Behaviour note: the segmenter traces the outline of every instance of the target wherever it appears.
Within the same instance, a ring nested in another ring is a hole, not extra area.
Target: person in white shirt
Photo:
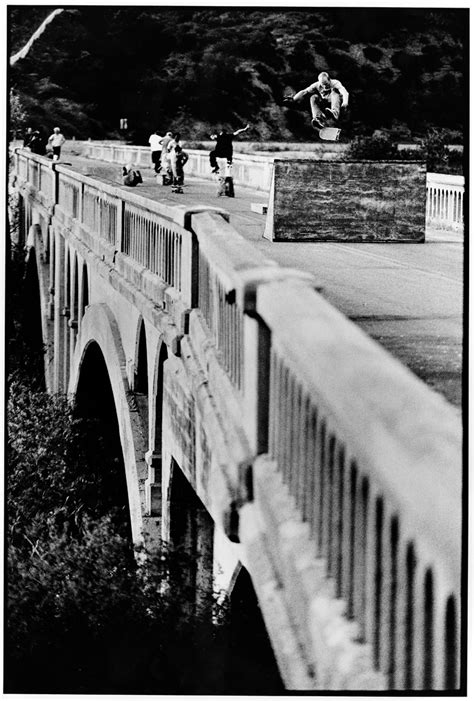
[[[318,80],[306,88],[298,92],[292,97],[288,98],[288,101],[299,101],[305,96],[310,95],[310,103],[312,114],[312,125],[317,128],[326,126],[326,120],[329,119],[339,120],[341,109],[345,109],[348,107],[349,93],[339,80],[331,79],[327,72],[321,72],[318,76]]]
[[[53,160],[57,160],[60,158],[61,148],[63,144],[64,144],[66,140],[58,127],[53,128],[53,133],[48,140],[48,144],[52,147],[53,155]]]
[[[161,169],[161,164],[162,142],[163,137],[159,136],[158,131],[156,131],[150,135],[149,139],[149,143],[151,151],[151,158],[154,168],[155,173],[159,173]]]

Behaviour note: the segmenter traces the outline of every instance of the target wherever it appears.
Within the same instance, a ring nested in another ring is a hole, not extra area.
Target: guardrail
[[[189,211],[182,207],[166,207],[21,151],[16,152],[18,176],[35,191],[41,186],[41,167],[50,168],[55,182],[46,185],[59,214],[76,220],[83,230],[148,269],[175,290],[177,296],[203,320],[218,359],[231,384],[243,430],[256,456],[253,465],[253,486],[246,485],[242,499],[252,500],[259,513],[259,528],[246,530],[246,510],[242,510],[241,538],[245,548],[257,539],[275,571],[297,647],[316,664],[317,689],[360,689],[369,663],[376,688],[405,689],[455,689],[459,686],[461,613],[461,440],[459,419],[453,409],[315,292],[311,278],[268,261],[233,229],[221,210]],[[260,577],[257,558],[253,571],[255,586],[263,601],[268,600],[268,572]],[[291,514],[290,522],[282,522],[284,511]],[[291,668],[286,677],[291,687]]]
[[[370,646],[374,668],[386,676],[388,689],[431,689],[454,688],[458,682],[459,659],[462,466],[460,424],[450,406],[307,286],[284,282],[258,288],[256,311],[270,332],[269,421],[269,454],[308,533],[316,557],[324,563],[325,587],[332,587],[335,598],[345,600],[345,616],[358,624],[352,637]],[[319,628],[327,624],[327,610],[319,613]],[[268,471],[259,493],[268,492]],[[290,553],[293,548],[288,543],[275,551]]]
[[[427,225],[437,228],[448,228],[458,232],[463,230],[464,176],[458,176],[428,173],[427,176]]]
[[[233,163],[233,176],[236,183],[256,189],[268,191],[271,185],[272,161],[266,156],[234,154]],[[86,148],[86,153],[89,157],[114,163],[125,164],[131,162],[140,167],[146,167],[151,165],[149,148],[137,146],[118,145],[90,142],[83,142]],[[208,152],[190,149],[186,149],[189,159],[186,165],[186,174],[211,180],[212,178]]]
[[[464,177],[427,173],[427,197],[426,218],[427,226],[458,231],[463,231],[463,211]],[[273,166],[273,157],[268,155],[264,156],[235,153],[233,161],[233,176],[236,184],[264,191],[270,191]],[[86,147],[86,152],[89,157],[112,162],[124,164],[131,161],[142,167],[150,166],[150,150],[145,147],[109,144],[90,142],[83,142]],[[212,179],[207,151],[187,150],[189,158],[185,171],[189,175],[208,179]],[[319,158],[323,157],[331,158],[344,156],[341,152],[328,152],[318,155]],[[278,158],[285,158],[286,153],[278,153]]]

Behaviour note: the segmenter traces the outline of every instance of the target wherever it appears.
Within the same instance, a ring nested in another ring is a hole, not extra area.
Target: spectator
[[[46,145],[43,136],[39,130],[34,130],[31,135],[29,142],[29,147],[32,152],[38,155],[45,155],[46,151]]]
[[[173,136],[172,132],[168,131],[161,141],[162,152],[161,161],[161,166],[163,171],[165,172],[171,168],[171,165],[169,159],[169,154],[168,147],[169,143],[173,140]]]
[[[130,163],[123,167],[122,172],[123,180],[123,184],[130,187],[134,187],[138,184],[143,182],[141,174],[139,170],[134,169],[133,165],[134,164]]]
[[[30,142],[33,134],[33,131],[31,127],[28,127],[25,133],[23,140],[23,147],[26,148],[30,146]]]
[[[173,179],[172,187],[173,191],[181,193],[183,192],[184,176],[184,166],[188,160],[188,155],[177,142],[172,149],[170,156],[171,164],[172,165]]]
[[[228,133],[224,129],[210,136],[211,140],[216,140],[216,148],[209,153],[210,164],[213,173],[219,173],[219,167],[217,162],[217,158],[226,159],[228,165],[232,165],[233,153],[233,138],[239,134],[250,128],[248,124],[243,128],[232,133]]]
[[[51,135],[48,140],[48,144],[52,147],[53,155],[53,160],[59,160],[61,152],[61,146],[65,143],[66,139],[65,138],[58,127],[55,127]]]
[[[151,159],[154,166],[154,171],[158,174],[161,169],[161,163],[162,143],[163,137],[160,136],[157,130],[150,135],[149,140],[150,147],[151,151]]]

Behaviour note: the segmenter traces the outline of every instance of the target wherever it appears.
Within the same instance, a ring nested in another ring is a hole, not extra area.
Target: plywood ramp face
[[[264,236],[274,241],[293,241],[385,242],[423,243],[425,236],[426,184],[426,164],[420,161],[332,161],[298,160],[275,160],[266,227]]]

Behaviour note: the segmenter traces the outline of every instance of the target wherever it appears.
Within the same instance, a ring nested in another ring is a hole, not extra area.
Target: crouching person
[[[139,184],[143,182],[141,174],[139,170],[134,169],[133,164],[130,163],[123,167],[122,172],[123,180],[123,184],[127,186],[134,187]]]

